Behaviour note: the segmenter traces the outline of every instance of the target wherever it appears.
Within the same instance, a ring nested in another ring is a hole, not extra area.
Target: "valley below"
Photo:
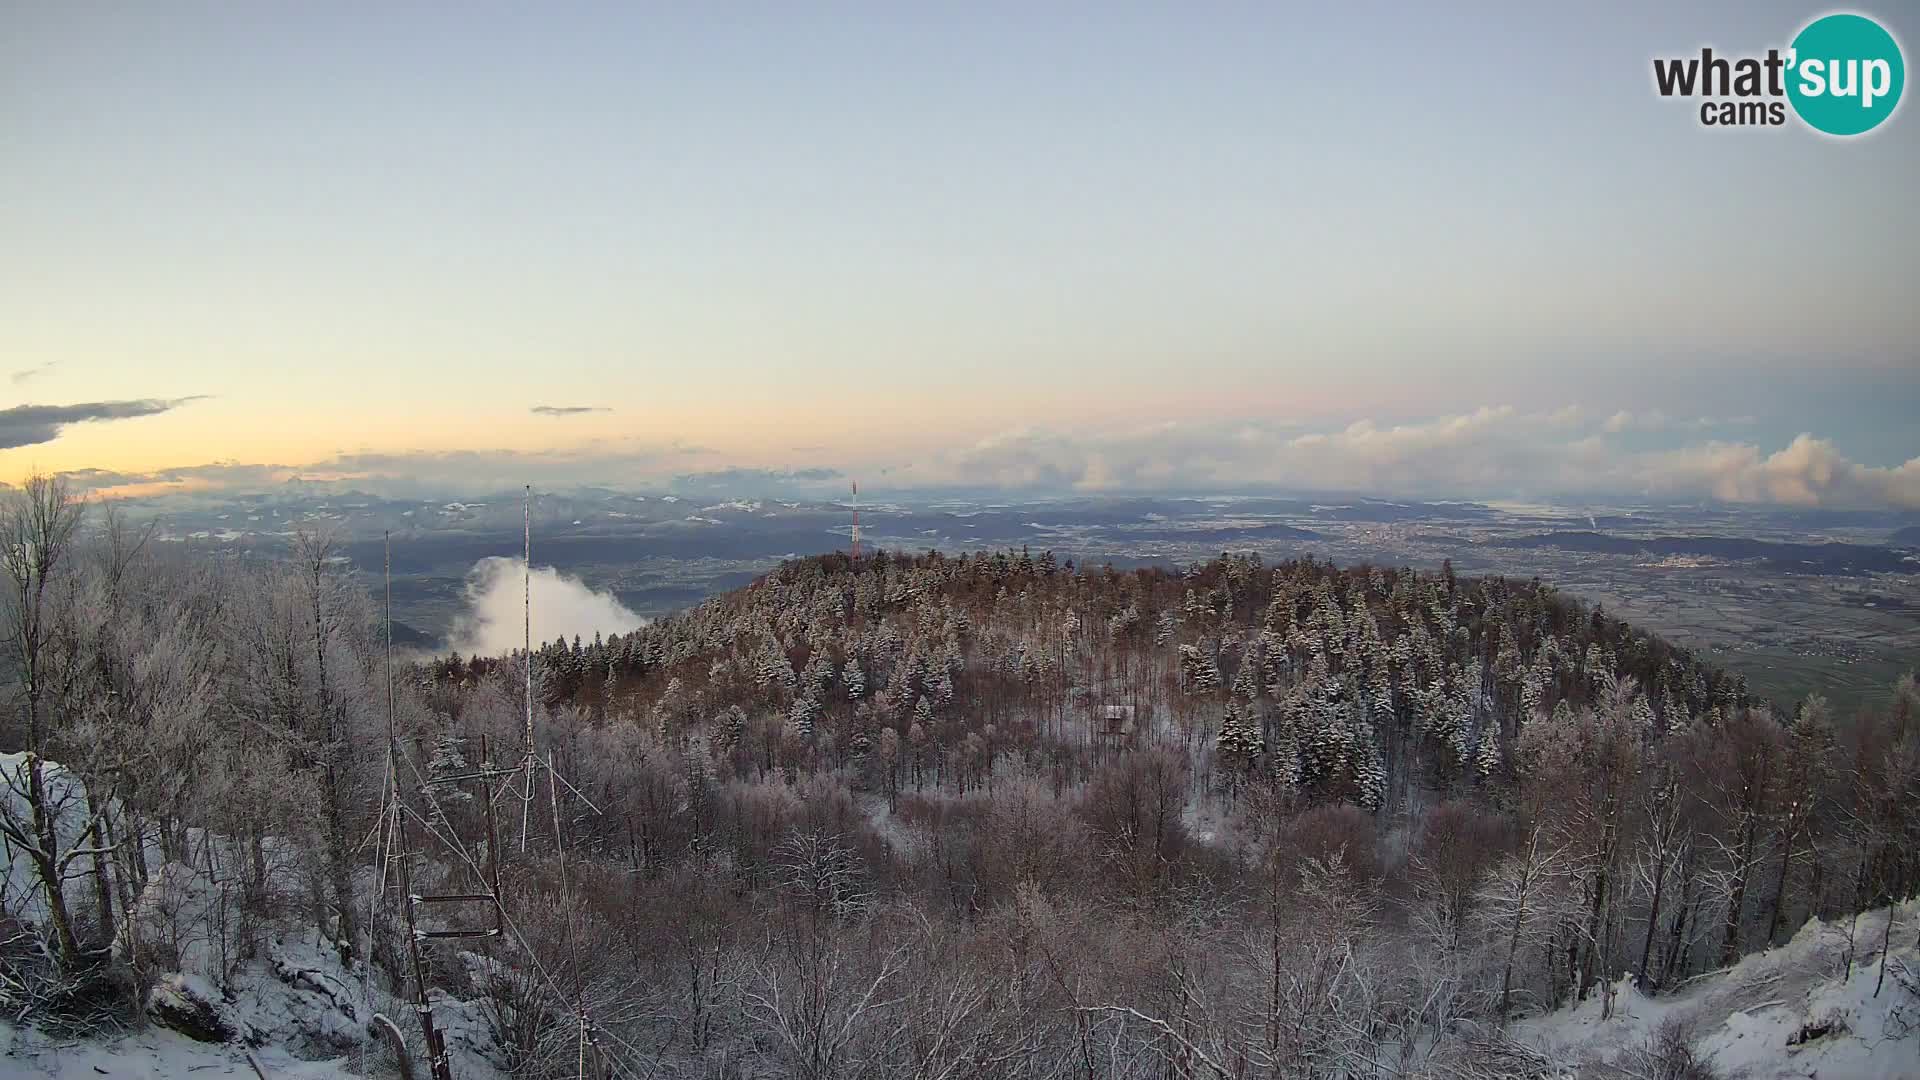
[[[1183,566],[1231,551],[1433,570],[1450,561],[1458,573],[1534,577],[1712,656],[1782,702],[1815,690],[1846,706],[1879,694],[1920,655],[1920,516],[1910,512],[1851,513],[1665,504],[1546,504],[1389,501],[1362,497],[1064,498],[1009,503],[960,494],[871,501],[861,509],[864,544],[908,553],[1026,547],[1092,566]],[[844,548],[850,543],[851,505],[813,497],[775,498],[588,490],[538,496],[535,507],[535,565],[553,568],[654,618],[746,583],[784,559]],[[523,542],[519,492],[466,502],[428,502],[334,492],[207,502],[160,501],[143,510],[158,515],[171,543],[218,552],[279,552],[297,529],[333,529],[343,551],[372,586],[384,565],[383,533],[392,535],[395,612],[402,646],[444,650],[469,604],[469,578],[480,559],[517,556]]]

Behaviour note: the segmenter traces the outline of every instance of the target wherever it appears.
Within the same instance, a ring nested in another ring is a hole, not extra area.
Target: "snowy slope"
[[[1821,1080],[1912,1080],[1920,1075],[1920,906],[1912,901],[1891,910],[1895,918],[1884,983],[1880,983],[1880,942],[1887,925],[1888,909],[1862,914],[1852,928],[1852,972],[1848,975],[1849,923],[1809,921],[1788,944],[1744,958],[1733,967],[1698,978],[1676,993],[1652,998],[1637,993],[1626,979],[1617,986],[1612,1017],[1603,1020],[1600,1000],[1516,1024],[1514,1033],[1568,1061],[1617,1063],[1668,1023],[1677,1023],[1690,1033],[1694,1049],[1727,1076],[1750,1080],[1817,1078]]]
[[[419,1062],[418,1034],[409,1008],[340,966],[336,954],[309,931],[306,935],[274,936],[265,943],[263,957],[237,964],[224,994],[203,977],[185,974],[174,978],[197,998],[217,1003],[220,1016],[238,1035],[227,1045],[198,1042],[157,1026],[102,1040],[58,1039],[0,1021],[0,1080],[35,1077],[96,1080],[100,1077],[254,1077],[246,1056],[250,1044],[272,1080],[341,1080],[398,1075],[385,1044],[370,1039],[368,1023],[375,1011],[384,1012],[403,1029]],[[495,1064],[490,1033],[481,1007],[435,994],[435,1018],[444,1031],[456,1074],[464,1080],[495,1080],[502,1075]]]
[[[0,1079],[52,1077],[56,1080],[98,1080],[102,1076],[140,1080],[237,1077],[252,1080],[255,1075],[241,1047],[204,1044],[158,1028],[107,1041],[55,1041],[35,1031],[22,1031],[0,1021]],[[348,1080],[359,1075],[347,1070],[345,1058],[326,1061],[298,1061],[277,1048],[269,1047],[254,1051],[273,1080]]]
[[[272,1079],[333,1080],[396,1075],[388,1047],[371,1037],[369,1024],[377,1011],[399,1024],[419,1061],[419,1033],[412,1009],[361,964],[348,970],[323,936],[291,915],[283,923],[255,928],[257,955],[244,961],[231,883],[215,884],[202,869],[171,863],[157,866],[133,907],[136,940],[162,945],[180,969],[160,978],[190,999],[209,1003],[234,1040],[226,1044],[198,1042],[157,1025],[103,1040],[56,1038],[20,1024],[10,1009],[0,1018],[0,1078],[196,1077],[255,1076],[247,1057],[249,1045]],[[465,1080],[494,1080],[499,1074],[490,1027],[478,1002],[455,1000],[435,990],[435,1018],[444,1031],[457,1074]],[[27,855],[10,844],[0,847],[9,857],[0,874],[0,912],[30,923],[45,919],[46,903]],[[45,774],[63,846],[71,844],[85,821],[82,786],[56,764],[47,762]],[[24,802],[12,788],[24,787],[22,754],[0,754],[0,797],[17,820],[28,820]],[[226,841],[192,832],[193,849],[225,851]],[[85,902],[83,881],[67,885],[69,900]],[[123,934],[113,942],[117,956],[128,956],[128,940]]]

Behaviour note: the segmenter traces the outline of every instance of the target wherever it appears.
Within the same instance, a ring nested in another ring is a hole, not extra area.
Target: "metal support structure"
[[[390,537],[387,554],[387,654],[390,811],[397,834],[396,850],[387,858],[399,860],[408,944],[415,985],[415,1010],[421,1024],[432,1080],[453,1080],[443,1032],[434,1025],[428,990],[425,944],[436,941],[504,937],[509,929],[501,896],[499,837],[494,802],[524,783],[517,793],[522,801],[522,849],[526,846],[540,769],[546,770],[561,888],[572,899],[558,791],[561,785],[596,815],[600,809],[557,771],[550,752],[544,760],[536,756],[534,746],[534,657],[531,645],[531,485],[526,488],[523,604],[526,691],[524,739],[519,765],[511,769],[496,767],[486,734],[479,736],[480,765],[454,775],[422,778],[421,792],[434,808],[439,825],[449,829],[444,839],[463,847],[431,789],[450,785],[477,784],[486,832],[486,866],[469,865],[485,879],[478,886],[485,890],[419,895],[413,891],[413,852],[398,780],[400,754],[396,722],[392,654],[391,573]],[[608,1060],[584,1000],[577,943],[569,909],[568,942],[573,968],[573,1006],[581,1030],[577,1069],[579,1077],[607,1075]],[[429,930],[420,928],[417,909],[424,905],[449,908],[485,902],[493,909],[492,925]]]
[[[504,910],[500,901],[498,839],[488,778],[504,774],[492,765],[487,737],[480,735],[482,764],[479,769],[449,777],[429,778],[425,782],[429,788],[478,782],[477,794],[485,822],[487,851],[484,878],[479,884],[488,891],[418,895],[408,892],[409,910],[418,905],[441,905],[486,902],[492,907],[493,923],[490,928],[458,928],[449,930],[417,932],[417,936],[429,939],[452,938],[494,937],[504,933]]]
[[[525,491],[524,513],[523,592],[523,619],[526,694],[525,711],[524,751],[531,760],[534,739],[533,722],[533,655],[531,647],[531,608],[530,604],[531,582],[531,486],[527,485]]]
[[[531,645],[531,484],[525,487],[524,508],[525,527],[523,561],[523,628],[525,719],[522,766],[526,772],[526,784],[522,798],[521,849],[525,851],[530,830],[530,817],[533,798],[536,761],[534,755],[534,656]]]
[[[411,846],[404,808],[395,803],[394,811],[398,817],[400,874],[409,950],[415,984],[415,1011],[420,1021],[433,1080],[453,1080],[443,1034],[435,1027],[430,1002],[423,944],[435,941],[501,937],[505,932],[504,909],[499,897],[498,843],[488,778],[500,772],[493,768],[485,735],[481,737],[482,767],[456,776],[425,780],[427,788],[477,781],[487,832],[487,861],[483,886],[489,891],[421,895],[413,891],[412,864],[416,855]],[[427,905],[459,905],[485,902],[492,909],[492,926],[429,930],[419,927],[417,909]],[[451,829],[443,814],[440,819]]]
[[[431,1009],[425,965],[421,948],[424,932],[418,929],[415,916],[411,866],[413,854],[410,848],[409,834],[403,814],[399,826],[401,849],[401,886],[404,893],[409,948],[415,986],[416,1014],[421,1025],[430,1070],[434,1080],[453,1080],[442,1033],[435,1026]]]
[[[495,925],[496,933],[504,930],[505,916],[500,894],[498,838],[492,798],[488,783],[483,779],[480,784],[480,793],[483,805],[483,813],[488,838],[486,886],[491,894],[494,904]],[[492,771],[492,759],[487,736],[483,733],[480,737],[483,773]]]

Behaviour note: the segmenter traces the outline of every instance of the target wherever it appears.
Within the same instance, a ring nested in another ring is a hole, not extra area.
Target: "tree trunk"
[[[1636,983],[1644,992],[1648,983],[1648,972],[1654,938],[1657,930],[1667,873],[1665,856],[1663,851],[1660,863],[1656,868],[1654,884],[1647,917],[1647,925],[1636,973]]]
[[[264,849],[264,838],[260,829],[251,829],[248,838],[248,850],[251,869],[248,884],[249,899],[258,911],[264,911],[270,891],[268,867]]]
[[[148,832],[148,826],[145,818],[137,812],[129,815],[126,820],[127,832],[124,842],[125,859],[128,869],[130,890],[136,894],[144,890],[150,878],[150,873],[147,861],[146,839]]]
[[[1752,852],[1755,839],[1754,815],[1748,813],[1741,829],[1741,845],[1733,889],[1729,900],[1723,940],[1721,960],[1723,964],[1732,964],[1739,956],[1740,934],[1746,894],[1752,863]]]
[[[91,857],[95,899],[101,931],[111,937],[114,920],[114,905],[108,855],[112,845],[109,815],[103,813],[98,820],[97,833],[93,845],[95,849]],[[95,809],[92,798],[88,793],[83,804],[90,820],[94,820]]]
[[[28,795],[35,834],[36,850],[30,854],[47,900],[49,917],[54,929],[59,961],[64,970],[73,971],[80,966],[80,947],[73,927],[64,892],[61,867],[57,860],[58,842],[55,827],[55,811],[49,806],[42,761],[38,754],[30,752],[27,759]]]
[[[1771,904],[1768,922],[1767,942],[1770,947],[1777,939],[1783,922],[1785,893],[1789,876],[1798,826],[1789,826],[1784,835],[1779,872]]]
[[[1898,905],[1890,903],[1887,910],[1880,950],[1878,973],[1873,996],[1877,999],[1883,987],[1887,966],[1888,955],[1890,948],[1891,932],[1898,913]]]
[[[1584,999],[1593,982],[1596,963],[1601,949],[1601,927],[1606,908],[1609,885],[1609,869],[1611,858],[1609,854],[1596,873],[1593,898],[1588,917],[1583,944],[1583,955],[1577,971],[1576,1001]],[[1610,853],[1611,845],[1609,841],[1605,846]]]
[[[1830,913],[1825,898],[1825,887],[1826,883],[1825,866],[1820,854],[1818,838],[1809,838],[1813,841],[1810,846],[1809,907],[1810,915],[1824,918]]]
[[[1526,867],[1519,891],[1509,939],[1507,955],[1504,967],[1502,988],[1498,1015],[1504,1020],[1509,1013],[1513,972],[1532,888],[1538,842],[1538,832],[1536,828],[1530,839]]]
[[[333,894],[333,906],[338,922],[337,948],[343,965],[351,966],[356,930],[355,908],[352,879],[351,846],[344,823],[337,774],[330,763],[324,776],[327,810],[329,883]]]

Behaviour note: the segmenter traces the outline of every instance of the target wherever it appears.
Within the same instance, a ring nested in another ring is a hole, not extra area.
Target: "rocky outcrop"
[[[238,1033],[237,1027],[228,1016],[223,996],[207,980],[180,973],[171,973],[163,977],[148,993],[145,1004],[146,1012],[151,1022],[200,1042],[221,1043],[232,1041]]]

